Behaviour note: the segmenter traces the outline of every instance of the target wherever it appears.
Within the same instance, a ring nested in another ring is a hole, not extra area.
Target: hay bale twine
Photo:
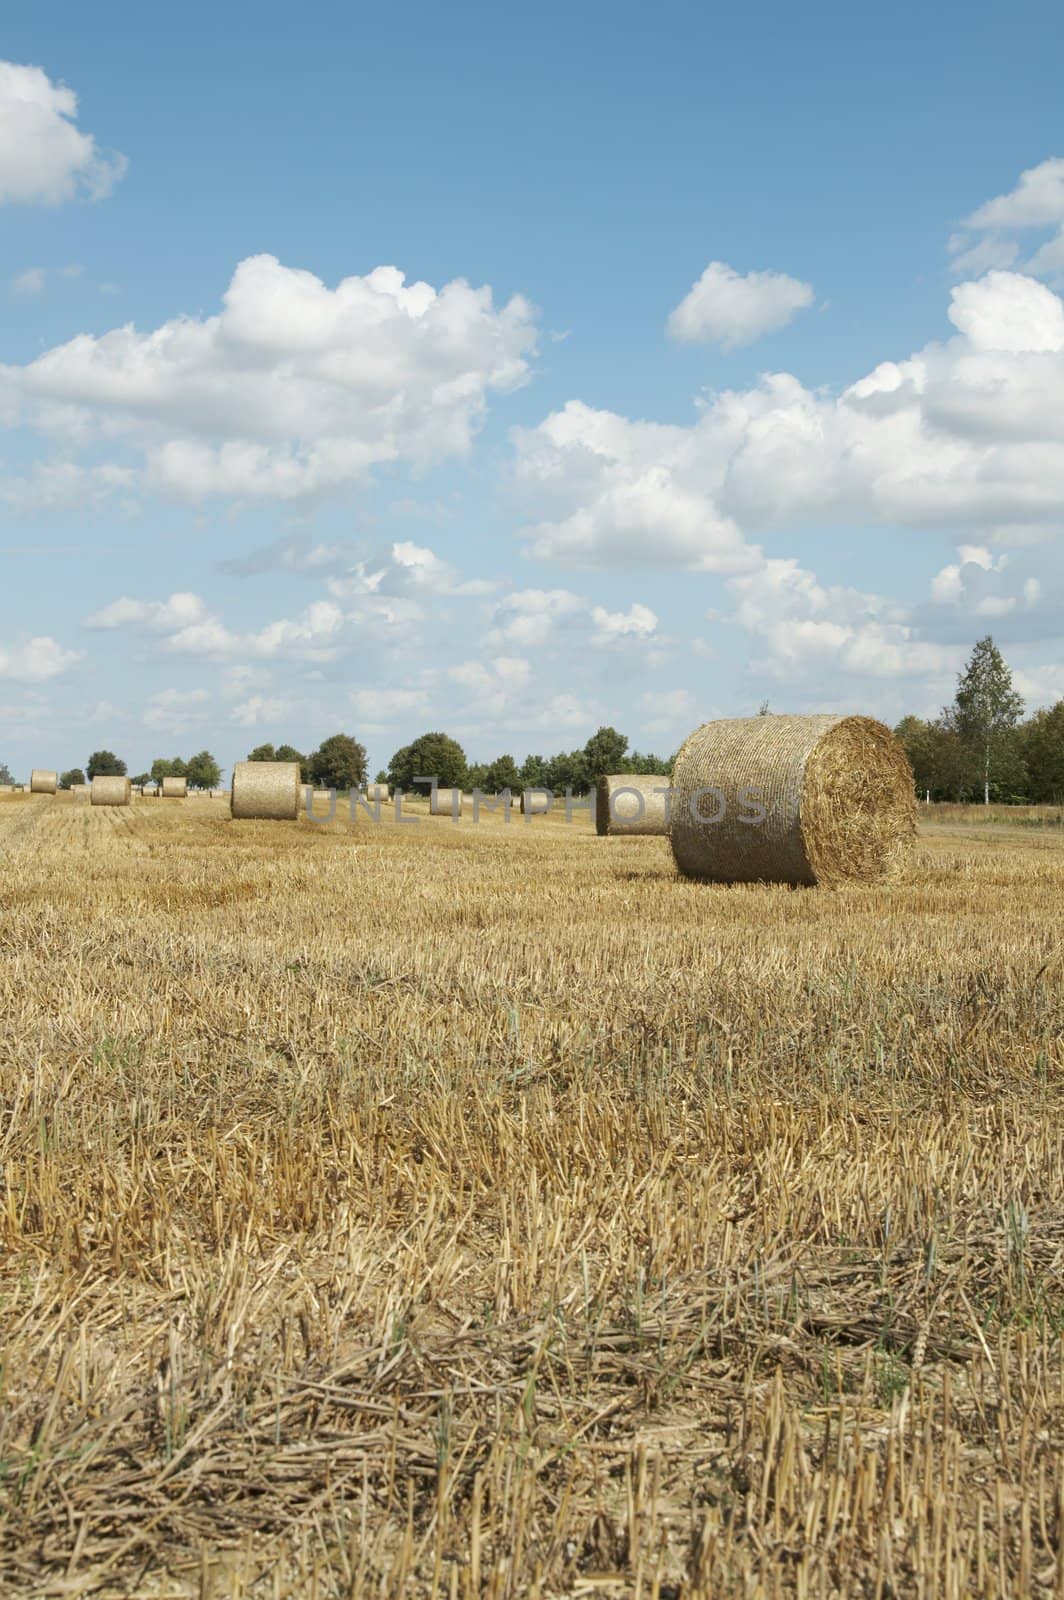
[[[33,769],[31,773],[30,793],[56,795],[58,788],[58,772],[41,769]]]
[[[671,780],[665,775],[603,775],[597,780],[595,806],[596,831],[601,836],[636,835],[667,835],[668,829]]]
[[[298,818],[301,793],[301,776],[299,764],[294,762],[245,762],[234,764],[231,793],[231,815],[234,819],[293,820]]]
[[[386,802],[390,801],[391,797],[390,789],[388,783],[376,783],[367,785],[366,796],[369,801],[377,801]]]
[[[819,715],[805,716],[768,715],[708,722],[693,732],[681,748],[674,766],[669,834],[676,867],[686,875],[717,882],[777,882],[795,885],[872,881],[890,875],[904,864],[916,834],[916,802],[909,760],[889,729],[876,720],[858,716]]]
[[[552,798],[550,792],[543,788],[523,789],[520,799],[520,809],[522,815],[542,815],[548,812],[552,803]]]
[[[187,798],[188,792],[188,782],[187,777],[168,776],[163,778],[161,788],[161,795],[165,798]]]
[[[430,796],[430,814],[438,816],[452,816],[462,813],[464,798],[461,790],[456,788],[437,788]]]
[[[100,776],[93,777],[91,785],[91,806],[126,806],[130,804],[131,792],[131,782],[127,776]]]

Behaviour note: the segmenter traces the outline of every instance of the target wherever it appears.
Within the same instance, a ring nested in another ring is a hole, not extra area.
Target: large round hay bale
[[[671,780],[663,775],[605,775],[598,778],[595,801],[596,832],[601,836],[634,835],[667,835],[668,829]]]
[[[188,792],[188,782],[187,777],[168,776],[163,778],[161,788],[161,794],[163,798],[187,798]]]
[[[807,716],[768,715],[708,722],[693,732],[681,748],[674,765],[669,833],[675,864],[686,875],[717,882],[780,882],[792,885],[873,881],[902,867],[916,834],[916,802],[909,760],[889,729],[876,720],[858,716],[819,715]]]
[[[131,782],[127,776],[101,776],[93,777],[91,785],[91,806],[125,806],[130,804],[131,792]]]
[[[298,818],[301,793],[301,776],[299,763],[293,762],[255,762],[247,761],[234,764],[231,794],[231,814],[234,819],[294,820]]]
[[[33,769],[31,773],[30,793],[56,795],[58,788],[58,772],[41,769]]]
[[[367,785],[366,796],[369,801],[375,801],[388,802],[391,797],[389,785],[386,783],[376,783]]]
[[[520,799],[520,808],[522,815],[544,815],[550,810],[552,803],[552,797],[550,791],[544,788],[530,788],[522,791]]]
[[[430,815],[451,816],[461,814],[463,806],[463,799],[462,790],[455,788],[437,788],[430,796]]]

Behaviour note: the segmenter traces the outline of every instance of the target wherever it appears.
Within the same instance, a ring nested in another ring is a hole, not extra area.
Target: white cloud
[[[231,711],[230,720],[238,726],[252,728],[274,723],[289,714],[293,705],[289,698],[281,696],[271,696],[253,695],[236,704]]]
[[[34,295],[39,294],[44,290],[45,272],[43,268],[33,267],[25,270],[12,281],[13,292],[20,295]]]
[[[694,727],[697,720],[695,710],[696,703],[694,695],[687,688],[668,690],[650,690],[641,694],[640,703],[643,713],[643,724],[648,734],[655,735],[661,734],[674,735],[679,731],[687,731]]]
[[[967,617],[1000,618],[1034,610],[1042,596],[1042,585],[1037,578],[1016,579],[1011,589],[1012,574],[1010,558],[1006,552],[995,556],[985,546],[958,546],[957,562],[946,565],[931,581],[931,598],[933,603],[958,609]]]
[[[143,722],[146,727],[177,736],[207,721],[210,696],[205,689],[183,690],[168,688],[151,696],[144,711]]]
[[[815,298],[812,286],[780,272],[755,271],[742,275],[725,263],[713,260],[668,318],[667,331],[672,338],[681,342],[715,342],[727,350],[750,344],[763,335],[786,326],[799,311],[810,306]]]
[[[1064,304],[1047,286],[1018,274],[996,272],[954,290],[951,312],[957,335],[898,361],[885,361],[837,395],[808,389],[790,373],[766,374],[754,388],[708,395],[688,428],[635,421],[573,401],[532,429],[515,432],[514,487],[530,519],[522,531],[531,555],[589,567],[676,566],[728,575],[759,570],[761,555],[750,538],[810,524],[967,529],[978,538],[1019,540],[1025,527],[1038,539],[1064,523]]]
[[[0,400],[22,420],[80,442],[96,435],[126,436],[143,452],[149,481],[162,490],[193,501],[214,495],[288,500],[335,491],[365,479],[379,465],[404,460],[417,468],[468,452],[492,392],[512,391],[526,380],[535,339],[532,307],[518,295],[497,310],[488,287],[476,289],[458,278],[437,291],[425,282],[408,283],[395,267],[379,267],[364,277],[348,277],[331,290],[310,272],[287,268],[270,255],[242,260],[226,292],[221,314],[209,318],[179,317],[146,334],[127,324],[98,338],[84,333],[22,367],[0,367]]]
[[[95,629],[113,629],[129,626],[137,626],[161,633],[173,633],[205,621],[209,615],[206,605],[201,597],[193,593],[175,592],[165,601],[140,601],[124,596],[88,617],[83,625]]]
[[[1026,276],[1004,271],[992,271],[979,281],[961,284],[953,289],[949,318],[975,350],[1017,353],[1059,352],[1064,350],[1064,302],[1046,286]]]
[[[585,608],[585,603],[577,595],[562,589],[548,590],[531,589],[512,592],[500,601],[493,612],[493,625],[486,638],[490,645],[507,644],[529,649],[542,644],[549,638],[558,619],[571,617]]]
[[[429,698],[424,690],[411,688],[367,688],[354,691],[350,697],[353,712],[361,729],[369,733],[382,731],[390,727],[395,721],[428,711]]]
[[[965,219],[962,229],[951,237],[949,244],[955,270],[962,273],[978,272],[993,267],[1012,266],[1021,253],[1017,235],[1038,231],[1055,230],[1022,266],[1026,273],[1055,280],[1064,276],[1064,158],[1051,158],[1023,172],[1015,188],[986,202]]]
[[[23,646],[0,647],[0,678],[27,683],[43,682],[59,676],[81,658],[81,652],[68,650],[47,635],[30,638]]]
[[[77,128],[77,96],[70,88],[52,81],[39,67],[0,61],[0,203],[37,203],[54,205],[81,195],[93,200],[107,196],[126,171],[126,158],[118,153],[103,155],[92,136]]]
[[[22,516],[46,515],[73,509],[96,507],[122,493],[129,494],[135,484],[133,471],[112,463],[83,467],[68,461],[39,461],[32,464],[28,473],[18,477],[0,478],[0,503]],[[125,510],[134,510],[133,502],[127,500]]]
[[[648,638],[656,632],[659,618],[651,609],[636,601],[627,612],[610,612],[600,605],[591,609],[591,618],[599,640],[610,641],[625,638]]]

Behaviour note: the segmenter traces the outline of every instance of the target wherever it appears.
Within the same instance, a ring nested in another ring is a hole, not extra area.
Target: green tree
[[[984,803],[990,805],[991,779],[1000,780],[1015,766],[1016,740],[1010,737],[1023,713],[1023,698],[1013,689],[1011,673],[991,635],[977,642],[967,666],[959,676],[952,720],[962,741],[979,755],[981,761]]]
[[[201,789],[213,789],[219,786],[221,778],[221,769],[219,764],[209,751],[205,750],[190,758],[187,764],[187,776],[190,784]]]
[[[320,747],[308,760],[312,782],[320,787],[341,790],[358,790],[366,774],[366,752],[364,747],[350,735],[338,733],[323,741]]]
[[[507,754],[498,757],[487,766],[483,787],[484,791],[488,793],[497,794],[508,788],[512,791],[519,790],[521,783],[521,776],[514,758]]]
[[[272,744],[266,742],[249,752],[247,760],[255,762],[275,762],[278,758],[277,752]]]
[[[275,755],[272,759],[281,762],[295,762],[300,766],[302,782],[307,783],[313,782],[311,768],[311,758],[301,754],[295,747],[285,744],[277,747]]]
[[[61,775],[59,781],[59,787],[63,790],[70,790],[76,785],[83,785],[87,782],[83,769],[71,769]]]
[[[535,788],[546,787],[548,782],[549,763],[543,756],[536,754],[529,754],[521,765],[520,772],[520,782],[523,788]]]
[[[7,785],[14,785],[14,779],[6,763],[0,762],[0,784]]]
[[[93,753],[88,760],[86,770],[88,782],[97,776],[125,776],[127,772],[126,764],[117,757],[112,751],[102,750]]]
[[[1053,707],[1040,709],[1022,728],[1021,736],[1029,783],[1030,798],[1037,803],[1048,803],[1064,805],[1064,699],[1060,699]]]
[[[485,763],[468,763],[466,772],[465,785],[469,790],[479,790],[483,792],[487,792],[487,774],[488,768]]]
[[[405,791],[413,790],[425,794],[430,793],[431,785],[428,781],[414,782],[419,775],[426,780],[435,777],[440,787],[464,787],[467,779],[467,764],[465,754],[459,743],[442,732],[430,732],[423,735],[394,754],[389,767],[387,781],[393,788]]]
[[[586,794],[595,780],[590,770],[586,749],[555,754],[547,763],[546,785],[552,792],[560,794],[569,789],[575,794]]]
[[[650,753],[644,754],[634,750],[626,759],[622,771],[638,775],[658,775],[667,776],[671,771],[671,761],[666,758],[662,758]]]
[[[172,758],[158,758],[152,762],[150,779],[158,785],[167,777],[188,777],[188,768],[186,762],[180,757]]]
[[[142,788],[148,784],[151,780],[151,773],[142,773],[132,779],[132,783],[136,786]]]
[[[593,784],[600,775],[623,773],[626,769],[624,765],[628,744],[628,738],[610,726],[602,726],[586,743],[583,752],[587,780]]]
[[[375,780],[374,780],[376,784],[385,785],[388,783],[388,772],[385,768],[377,772]]]

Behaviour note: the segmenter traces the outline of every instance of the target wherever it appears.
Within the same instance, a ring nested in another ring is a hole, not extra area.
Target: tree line
[[[909,757],[918,796],[933,800],[1064,804],[1064,698],[1024,719],[1024,701],[1013,685],[1011,671],[990,634],[976,644],[968,664],[959,676],[955,698],[934,720],[907,715],[893,730]]]
[[[954,700],[933,720],[906,715],[894,730],[909,759],[918,795],[935,800],[1064,804],[1064,698],[1024,719],[1024,700],[1014,688],[1011,671],[991,635],[979,640],[959,677]],[[585,795],[602,774],[671,775],[674,759],[629,749],[628,737],[611,726],[602,726],[582,747],[548,756],[534,752],[519,763],[507,752],[488,762],[470,762],[459,742],[442,731],[428,732],[397,750],[375,779],[400,791],[428,793],[433,776],[441,787],[477,788],[486,793],[541,787]],[[350,734],[336,733],[307,755],[290,744],[262,744],[249,752],[248,760],[298,762],[303,783],[344,791],[361,788],[367,779],[367,749]],[[159,784],[167,776],[185,776],[193,788],[213,789],[221,783],[221,767],[207,750],[188,758],[159,758],[132,782]],[[127,776],[126,764],[110,750],[94,751],[85,766],[62,773],[59,785],[67,789],[101,775]],[[7,767],[0,761],[0,784],[13,782]],[[772,715],[765,701],[759,714]]]

